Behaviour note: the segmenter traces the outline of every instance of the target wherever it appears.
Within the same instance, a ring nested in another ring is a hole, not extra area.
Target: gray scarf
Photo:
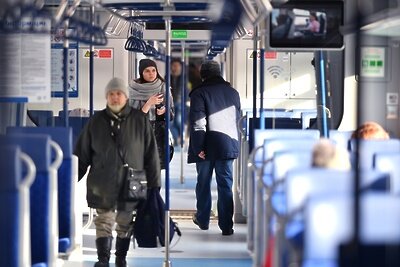
[[[137,100],[146,100],[146,101],[153,95],[157,93],[162,92],[164,95],[164,84],[160,79],[156,79],[156,80],[150,83],[138,83],[132,80],[129,84],[130,94],[130,98]]]
[[[164,83],[159,78],[154,81],[149,83],[138,83],[133,80],[129,82],[129,105],[136,109],[141,109],[143,106],[151,96],[157,93],[161,93],[165,94],[165,88]],[[156,118],[155,106],[152,106],[149,111],[148,115],[150,121],[154,121]]]

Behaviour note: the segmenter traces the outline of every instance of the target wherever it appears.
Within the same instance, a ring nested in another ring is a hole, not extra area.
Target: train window
[[[343,49],[343,36],[340,32],[340,27],[343,23],[343,1],[289,1],[281,5],[275,5],[270,15],[269,22],[269,45],[271,49],[279,50],[294,51],[325,50],[336,50]]]

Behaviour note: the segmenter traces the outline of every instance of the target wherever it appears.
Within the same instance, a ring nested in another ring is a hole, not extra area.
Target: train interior
[[[196,164],[186,164],[190,125],[182,120],[171,163],[161,172],[165,214],[176,222],[179,228],[170,243],[156,248],[141,248],[133,241],[127,256],[128,265],[138,267],[173,266],[289,267],[400,266],[400,123],[399,116],[400,0],[357,1],[353,0],[213,0],[90,0],[9,0],[0,3],[0,200],[0,244],[1,266],[14,267],[93,266],[97,260],[93,219],[97,215],[86,203],[86,178],[78,182],[78,159],[73,153],[77,138],[94,113],[105,108],[104,87],[111,78],[120,76],[126,83],[138,77],[138,62],[145,57],[157,62],[159,72],[166,77],[166,85],[171,87],[171,60],[178,60],[182,66],[181,109],[186,117],[190,100],[188,93],[202,82],[199,78],[199,66],[206,60],[215,60],[220,64],[222,76],[239,92],[241,100],[241,117],[237,119],[240,153],[234,164],[234,235],[222,236],[217,224],[217,187],[214,178],[212,184],[213,203],[210,229],[206,232],[193,223],[192,216],[196,209],[195,191],[197,179]],[[339,160],[348,162],[346,169],[315,167],[314,150],[325,139],[342,153]],[[353,135],[358,126],[370,121],[380,124],[388,134],[384,139],[366,140]],[[113,245],[110,267],[115,265]]]

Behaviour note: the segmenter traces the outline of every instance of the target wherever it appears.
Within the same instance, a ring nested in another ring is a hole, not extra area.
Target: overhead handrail
[[[252,24],[254,26],[256,26],[267,17],[272,10],[273,8],[269,0],[240,0],[245,13]],[[255,5],[255,7],[254,8],[253,1]],[[282,1],[280,2],[284,2],[286,1]]]
[[[126,20],[124,20],[120,17],[118,17],[111,13],[109,17],[103,27],[103,30],[107,36],[108,35],[119,36],[121,33],[125,28],[128,23],[128,21]],[[110,25],[112,25],[111,28],[112,29],[109,29]],[[115,12],[117,12],[117,10],[112,10]]]
[[[87,44],[100,45],[107,45],[107,37],[105,33],[101,27],[97,26],[93,26],[87,22],[81,21],[73,17],[69,18],[69,26],[74,30],[66,32],[66,38],[68,39]]]

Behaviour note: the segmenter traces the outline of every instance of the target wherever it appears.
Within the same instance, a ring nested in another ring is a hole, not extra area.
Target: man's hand
[[[198,154],[198,158],[199,157],[204,160],[205,160],[205,156],[206,156],[204,151],[202,151]]]

